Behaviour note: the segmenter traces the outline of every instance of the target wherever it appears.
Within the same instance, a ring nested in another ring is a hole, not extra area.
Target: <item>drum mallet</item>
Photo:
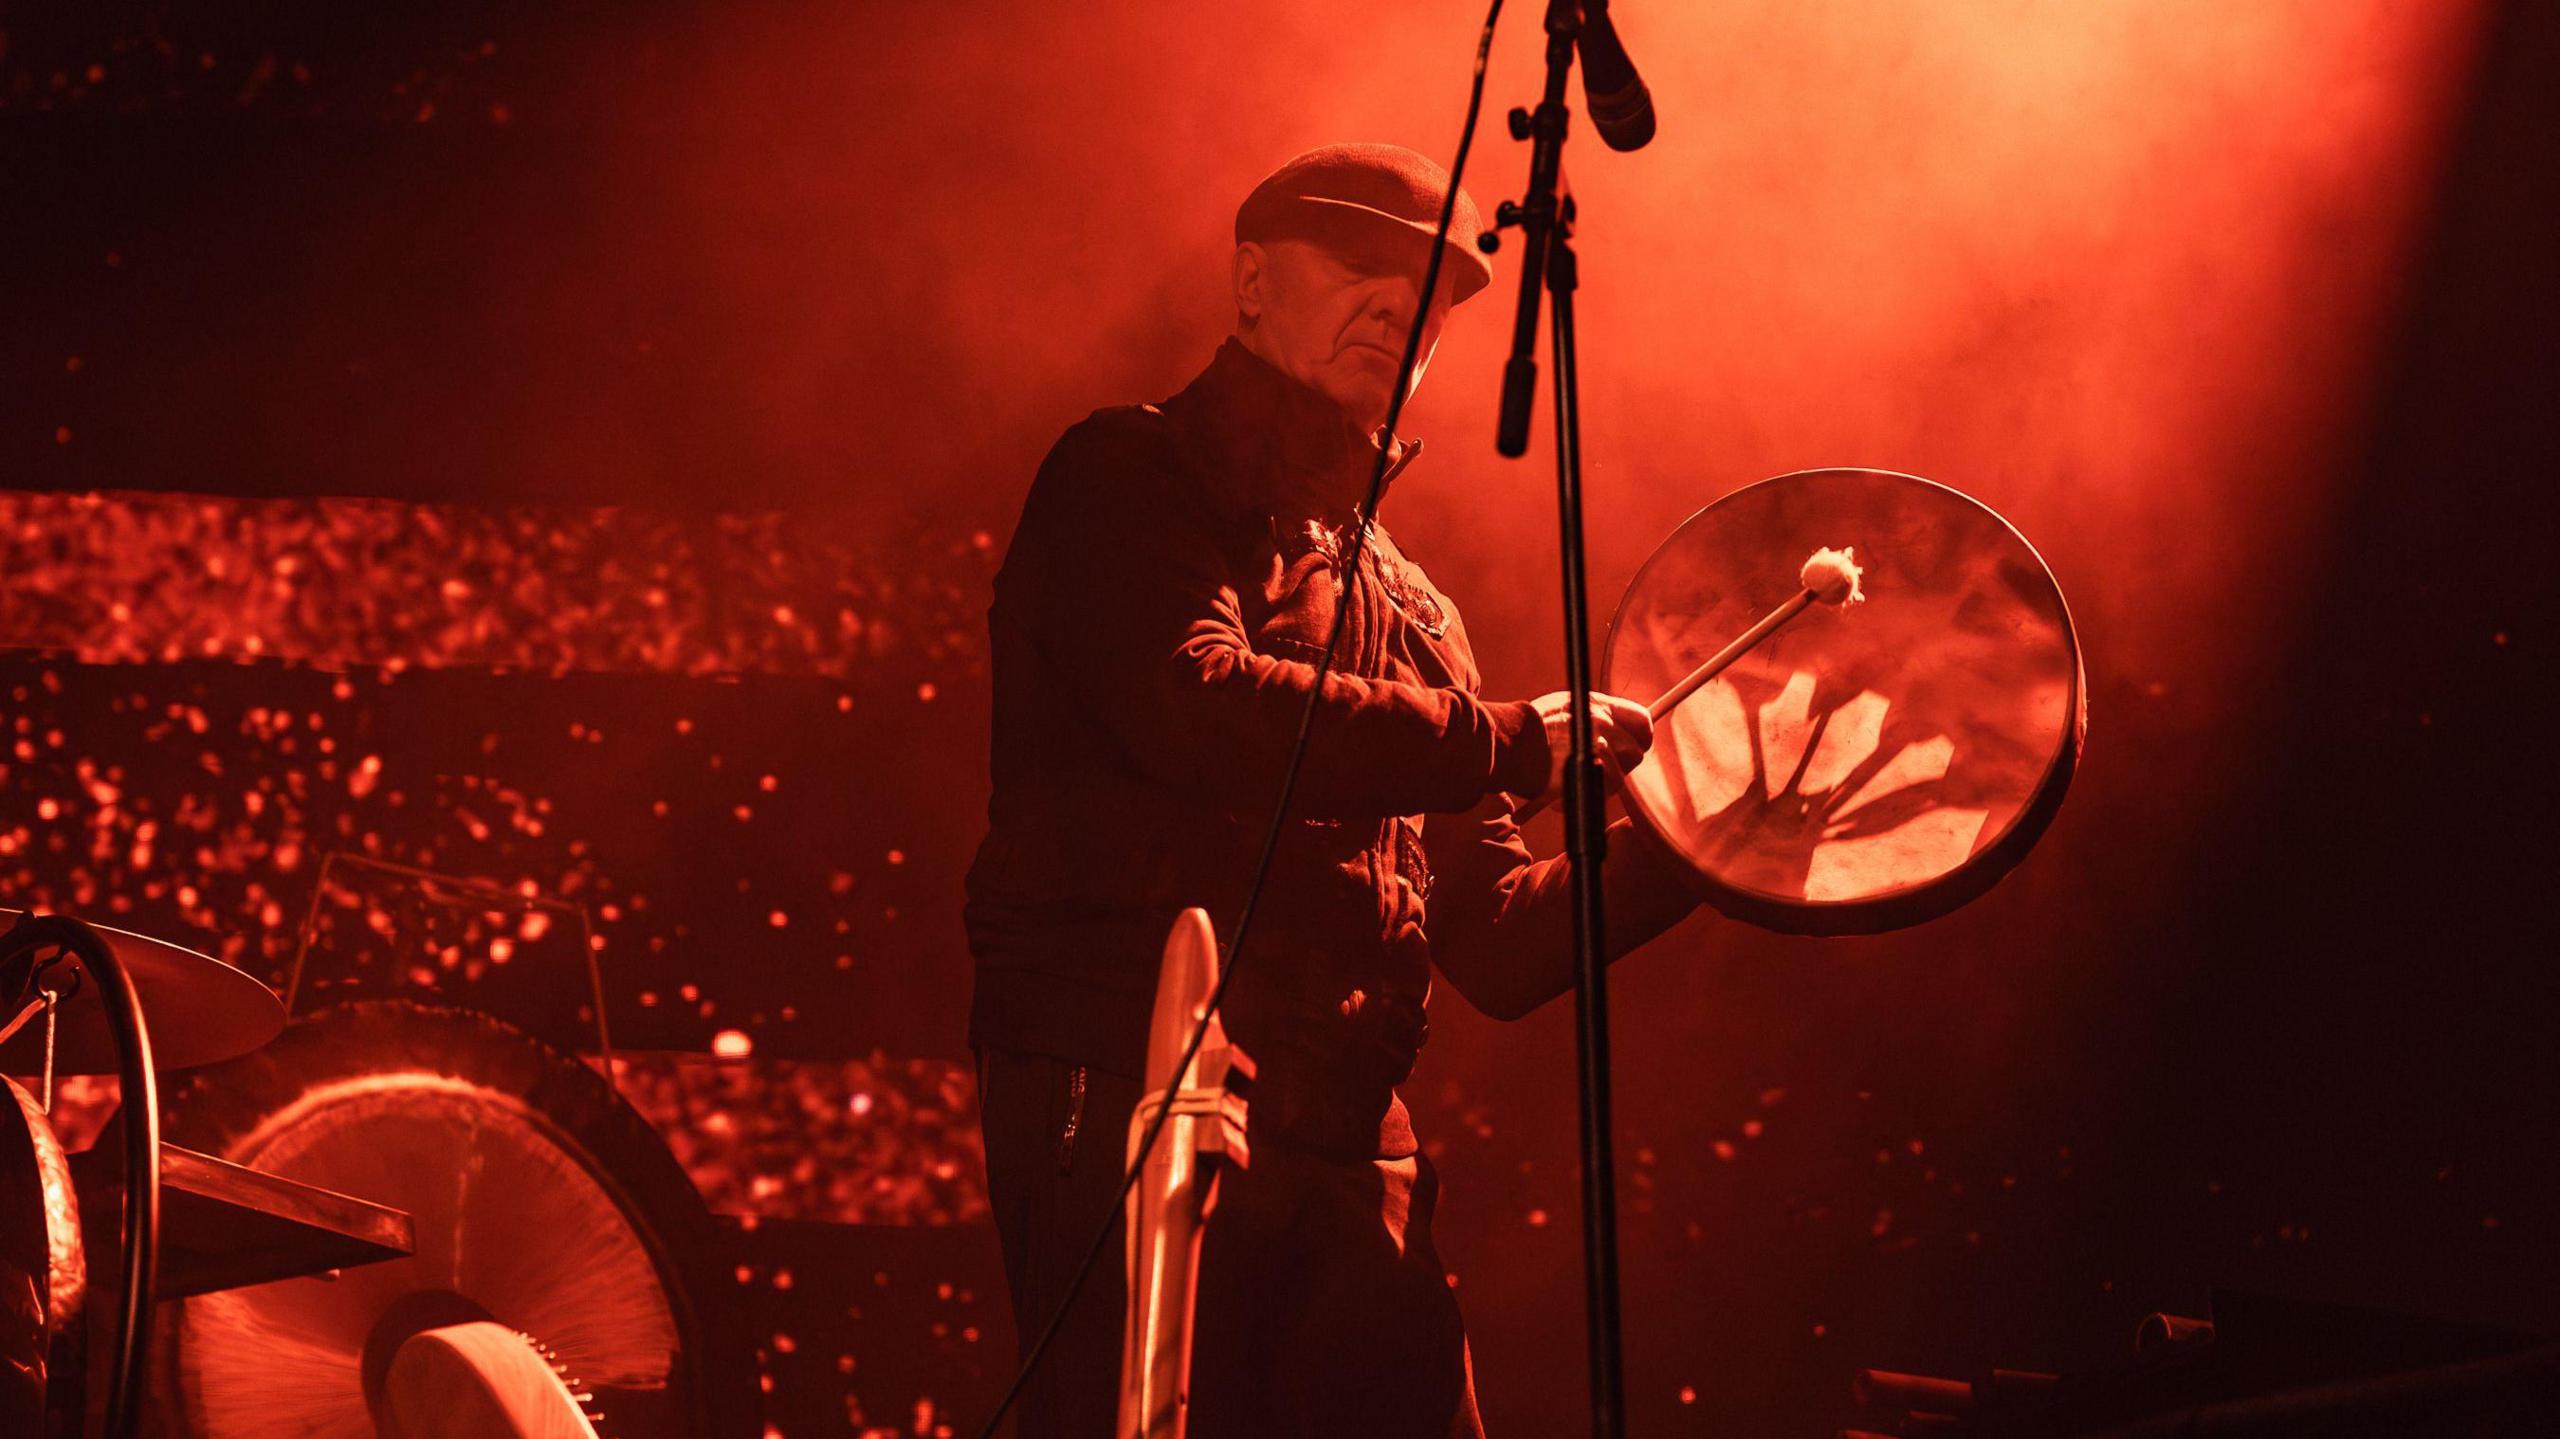
[[[1854,548],[1826,549],[1818,549],[1804,564],[1799,572],[1800,590],[1699,666],[1670,687],[1647,708],[1650,718],[1657,722],[1687,698],[1816,602],[1837,606],[1863,602],[1862,569],[1854,561]]]
[[[1669,712],[1816,602],[1837,607],[1863,601],[1862,568],[1854,562],[1854,547],[1816,550],[1799,570],[1800,590],[1678,681],[1648,706],[1649,717],[1658,724]],[[1524,820],[1542,812],[1550,801],[1543,797],[1515,812],[1515,818]]]

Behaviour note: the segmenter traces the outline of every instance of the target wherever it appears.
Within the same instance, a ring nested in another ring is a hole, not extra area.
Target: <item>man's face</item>
[[[1234,283],[1240,336],[1249,349],[1287,375],[1331,398],[1362,432],[1381,426],[1420,295],[1431,242],[1428,238],[1390,225],[1359,222],[1331,228],[1319,238],[1289,238],[1245,243],[1235,252]],[[1449,310],[1452,278],[1444,265],[1439,289],[1428,309],[1412,382],[1417,388]]]

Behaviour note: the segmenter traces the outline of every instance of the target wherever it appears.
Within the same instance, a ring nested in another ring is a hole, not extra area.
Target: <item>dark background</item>
[[[1640,156],[1575,158],[1586,243],[1593,563],[1604,604],[1686,511],[1766,473],[1835,462],[1907,468],[2000,507],[2041,547],[2073,600],[2088,651],[2093,726],[2085,771],[2035,856],[1963,912],[1865,942],[1787,940],[1702,917],[1617,971],[1630,1404],[1642,1431],[1826,1433],[1856,1366],[2079,1368],[2122,1353],[2141,1314],[2200,1308],[2217,1284],[2560,1331],[2560,1164],[2552,1159],[2556,979],[2546,927],[2557,252],[2553,133],[2560,18],[2547,5],[1769,4],[1620,9],[1664,109],[1664,141]],[[1475,18],[1463,7],[481,5],[12,7],[0,53],[0,483],[24,491],[369,497],[506,514],[773,514],[801,584],[866,585],[903,640],[655,674],[574,646],[530,672],[328,611],[313,623],[419,808],[378,825],[394,849],[550,889],[581,873],[664,894],[713,873],[628,930],[632,992],[696,983],[719,1007],[661,1011],[649,1042],[699,1047],[730,1022],[772,1054],[959,1055],[966,966],[955,896],[982,801],[984,678],[971,622],[1033,463],[1088,408],[1175,389],[1223,323],[1218,271],[1228,207],[1254,178],[1303,146],[1359,133],[1447,154]],[[1563,1432],[1582,1396],[1569,1037],[1561,1007],[1499,1027],[1445,996],[1410,1096],[1449,1184],[1442,1227],[1497,1434]],[[1466,606],[1490,685],[1533,694],[1555,684],[1542,464],[1493,461],[1486,439],[1505,284],[1451,329],[1418,410],[1432,486],[1387,517]],[[22,494],[0,639],[37,735],[80,717],[127,772],[125,808],[221,786],[191,772],[154,781],[165,741],[111,717],[197,695],[219,714],[330,687],[309,662],[126,659],[54,600],[125,583],[47,530],[71,524]],[[47,849],[38,798],[94,820],[81,725],[0,773],[10,883],[50,900],[184,870],[220,900],[131,899],[135,927],[182,922],[260,948],[267,898],[298,914],[309,872],[275,864],[279,834],[196,855]],[[784,795],[744,846],[716,827],[738,798],[672,738],[673,718],[705,715]],[[557,793],[549,836],[441,842],[465,775]],[[1489,95],[1494,110],[1530,95],[1532,11],[1509,16]],[[859,965],[835,970],[829,937],[770,927],[767,900],[860,925]],[[1520,154],[1489,119],[1469,183],[1487,205],[1519,183]],[[615,806],[657,784],[705,817],[655,838]],[[197,742],[252,770],[291,766],[236,719]],[[652,738],[591,764],[558,738],[574,722]]]

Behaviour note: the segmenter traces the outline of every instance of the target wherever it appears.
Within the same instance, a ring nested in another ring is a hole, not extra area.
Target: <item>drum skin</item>
[[[1648,760],[1626,777],[1626,808],[1697,870],[1709,903],[1727,915],[1778,932],[1813,935],[1872,934],[1928,921],[1978,897],[2025,857],[2060,807],[2086,738],[2085,680],[2075,631],[2060,589],[2034,548],[1997,513],[1955,490],[1915,476],[1868,469],[1820,469],[1785,475],[1738,490],[1686,520],[1638,572],[1609,627],[1601,688],[1647,702],[1799,591],[1799,570],[1816,549],[1848,548],[1864,571],[1861,603],[1813,606],[1659,720]]]
[[[376,1408],[382,1439],[601,1439],[568,1384],[521,1335],[492,1321],[476,1321],[427,1329],[401,1344],[389,1363]]]

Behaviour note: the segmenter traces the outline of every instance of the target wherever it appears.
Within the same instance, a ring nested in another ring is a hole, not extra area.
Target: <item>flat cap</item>
[[[1405,147],[1377,142],[1323,146],[1290,159],[1257,185],[1237,210],[1234,239],[1240,243],[1318,232],[1329,221],[1365,216],[1418,233],[1426,243],[1436,232],[1449,188],[1449,174],[1430,158]],[[1476,246],[1484,224],[1475,204],[1462,188],[1458,191],[1443,266],[1454,302],[1462,302],[1492,280],[1492,262]]]

